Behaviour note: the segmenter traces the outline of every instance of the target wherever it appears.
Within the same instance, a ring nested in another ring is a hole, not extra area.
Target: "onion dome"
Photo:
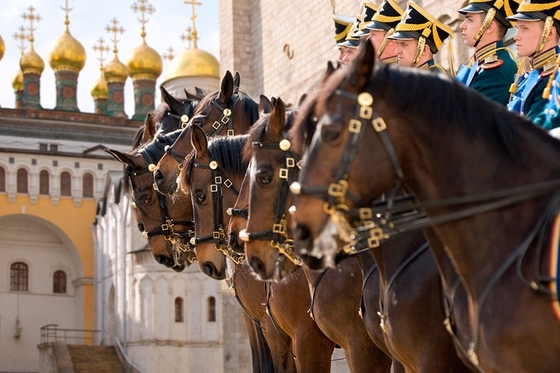
[[[141,45],[133,50],[132,54],[127,63],[130,78],[139,79],[156,80],[161,75],[163,67],[163,62],[161,56],[152,48],[147,45],[144,39]]]
[[[67,25],[64,32],[55,42],[49,54],[49,63],[54,71],[66,70],[68,71],[79,72],[84,67],[86,59],[86,53],[82,44],[72,37]]]
[[[5,50],[5,44],[3,39],[0,35],[0,60],[1,60],[4,54]]]
[[[195,48],[185,50],[174,58],[168,66],[165,80],[169,80],[174,78],[181,77],[195,76],[200,77],[206,76],[220,78],[220,65],[217,59],[211,54],[205,51]]]
[[[114,59],[105,66],[104,70],[105,78],[107,83],[117,82],[120,83],[124,83],[128,77],[128,69],[126,65],[125,65],[119,60],[117,55],[115,54]]]
[[[44,69],[45,65],[43,60],[35,51],[31,43],[29,51],[21,56],[20,61],[20,67],[23,74],[32,73],[36,74],[41,75]]]
[[[102,67],[98,78],[95,84],[90,91],[92,96],[94,100],[103,99],[109,99],[107,81],[105,80],[105,76]]]
[[[14,78],[12,82],[12,86],[14,90],[14,92],[23,91],[24,87],[23,76],[21,69],[19,69]]]

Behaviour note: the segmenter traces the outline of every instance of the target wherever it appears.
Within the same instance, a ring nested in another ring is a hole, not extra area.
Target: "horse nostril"
[[[214,264],[210,262],[205,262],[203,265],[203,272],[208,276],[212,278],[213,278],[216,276],[217,272],[217,270]]]
[[[308,227],[306,225],[302,224],[297,224],[294,232],[294,236],[298,239],[304,241],[309,239],[310,235],[310,231]]]
[[[242,252],[244,249],[244,245],[239,243],[238,238],[237,232],[235,231],[231,231],[229,234],[229,241],[231,248],[237,252]]]
[[[251,257],[249,260],[249,263],[254,272],[260,276],[261,278],[265,278],[265,266],[263,262],[259,258],[255,257]]]
[[[172,259],[164,255],[154,255],[154,258],[158,264],[161,264],[167,267],[171,267],[174,263]]]

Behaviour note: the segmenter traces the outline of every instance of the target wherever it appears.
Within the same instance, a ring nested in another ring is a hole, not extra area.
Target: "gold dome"
[[[23,80],[23,75],[21,70],[20,68],[17,73],[12,82],[12,87],[13,85],[14,92],[23,91],[24,87]]]
[[[84,67],[86,60],[86,54],[85,50],[79,41],[72,37],[67,25],[64,32],[55,42],[49,54],[49,63],[55,72],[57,71],[64,70],[78,72]]]
[[[104,69],[105,78],[107,83],[117,82],[118,83],[124,83],[128,77],[128,68],[119,60],[117,55],[115,54],[113,60],[106,65]]]
[[[161,56],[152,48],[148,46],[144,39],[141,45],[133,50],[132,54],[127,63],[130,78],[137,79],[156,80],[161,75],[163,64]]]
[[[1,60],[4,54],[5,50],[5,44],[3,39],[0,35],[0,60]]]
[[[105,75],[103,71],[103,68],[101,68],[99,76],[95,84],[91,90],[91,94],[94,99],[94,100],[101,99],[107,99],[109,98],[108,93],[108,89],[107,82],[105,79]]]
[[[32,43],[28,52],[21,56],[20,61],[20,67],[23,74],[32,73],[36,74],[41,75],[44,69],[45,65],[43,59],[35,52]]]
[[[171,62],[167,70],[166,76],[166,80],[168,80],[179,77],[194,76],[207,76],[220,78],[220,65],[217,59],[212,54],[196,48],[188,49],[177,55]]]

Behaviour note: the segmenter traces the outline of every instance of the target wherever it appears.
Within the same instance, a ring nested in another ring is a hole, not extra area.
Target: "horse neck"
[[[422,202],[493,192],[518,186],[528,185],[554,179],[560,174],[560,166],[557,161],[560,151],[536,129],[529,126],[515,126],[515,130],[507,134],[513,138],[499,140],[473,135],[467,136],[465,130],[455,129],[452,122],[443,136],[427,123],[421,124],[412,117],[415,113],[409,112],[406,119],[397,124],[401,143],[406,145],[396,149],[400,157],[404,175],[403,184]],[[464,281],[472,297],[476,298],[496,270],[526,237],[542,212],[545,198],[533,198],[501,209],[435,226],[434,230],[443,245],[439,248],[433,248],[443,259],[438,261],[438,265],[445,269],[444,255],[449,254],[455,268]],[[472,206],[472,204],[426,209],[428,217],[440,216]],[[386,119],[388,128],[393,124]]]

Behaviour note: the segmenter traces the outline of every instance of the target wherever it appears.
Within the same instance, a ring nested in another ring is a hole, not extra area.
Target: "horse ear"
[[[375,53],[372,43],[366,40],[360,42],[358,54],[352,62],[351,62],[349,70],[346,76],[347,81],[354,90],[360,91],[365,87],[371,76],[373,71],[375,58]]]
[[[124,164],[125,165],[134,166],[134,159],[130,158],[128,154],[120,152],[116,150],[108,149],[104,149],[105,151],[118,161]]]
[[[240,76],[239,72],[236,72],[233,80],[234,82],[234,93],[238,93],[240,85]]]
[[[197,98],[197,100],[200,100],[205,97],[208,93],[203,89],[199,87],[195,86],[195,90]]]
[[[299,99],[298,103],[298,107],[301,107],[305,101],[308,95],[306,94],[308,93],[304,93],[304,95],[303,93]]]
[[[172,112],[176,114],[178,114],[182,113],[182,104],[174,97],[162,86],[160,86],[160,89],[162,97],[164,101],[169,107]]]
[[[228,102],[232,96],[233,95],[234,87],[233,77],[230,71],[228,70],[224,76],[221,82],[221,88],[219,94],[219,101],[224,104]]]
[[[196,95],[189,92],[188,92],[186,88],[184,88],[184,92],[187,99],[190,100],[197,100],[199,99]]]
[[[268,114],[271,113],[272,109],[272,104],[270,100],[264,95],[260,95],[260,99],[258,107],[259,115],[261,118],[264,114]]]
[[[198,156],[200,157],[205,155],[208,145],[208,140],[206,135],[204,131],[199,126],[193,125],[195,126],[191,126],[191,143]]]
[[[142,143],[146,143],[153,139],[155,137],[156,129],[156,122],[155,124],[153,113],[149,112],[147,115],[144,125],[144,129],[142,139]]]
[[[286,118],[285,119],[286,111],[286,106],[281,98],[277,98],[275,102],[270,116],[268,121],[267,128],[267,132],[270,132],[275,137],[279,138],[281,133],[285,126]]]

